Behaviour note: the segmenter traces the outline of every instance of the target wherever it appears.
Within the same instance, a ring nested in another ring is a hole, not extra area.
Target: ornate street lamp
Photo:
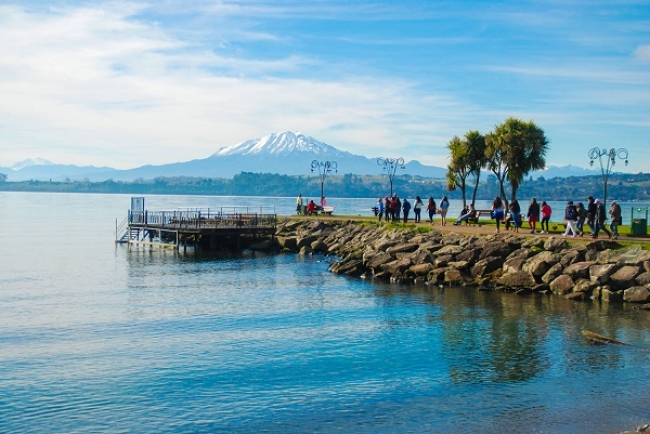
[[[324,196],[324,185],[325,179],[327,174],[333,171],[337,174],[337,163],[334,161],[326,161],[322,162],[322,161],[313,160],[311,163],[311,171],[313,174],[316,169],[320,177],[321,189],[321,198],[325,197]]]
[[[396,158],[378,158],[376,163],[380,166],[383,166],[383,171],[387,173],[389,179],[390,187],[390,196],[393,197],[393,180],[397,169],[405,170],[404,159],[400,157]]]
[[[594,160],[598,159],[600,164],[603,183],[603,205],[606,205],[607,195],[607,189],[608,179],[617,158],[625,161],[625,165],[628,166],[628,153],[627,149],[623,148],[616,149],[612,148],[610,149],[594,147],[588,153],[590,160],[590,166],[594,166]]]

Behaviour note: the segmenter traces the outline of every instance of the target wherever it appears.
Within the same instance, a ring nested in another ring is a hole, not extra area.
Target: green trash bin
[[[635,236],[647,236],[647,231],[648,223],[647,225],[648,217],[648,208],[632,208],[631,218],[631,222],[630,235]],[[645,217],[635,217],[635,213],[642,216],[645,212]]]
[[[634,219],[633,221],[632,219],[631,230],[631,235],[636,236],[643,236],[647,235],[647,219]]]

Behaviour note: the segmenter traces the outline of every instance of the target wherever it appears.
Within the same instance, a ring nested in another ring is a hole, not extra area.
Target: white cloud
[[[650,44],[645,44],[647,45],[642,45],[638,46],[634,52],[634,58],[642,62],[650,62]]]

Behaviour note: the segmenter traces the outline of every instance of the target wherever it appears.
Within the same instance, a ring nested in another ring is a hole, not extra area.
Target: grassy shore
[[[479,235],[487,235],[497,233],[495,221],[490,219],[481,219],[477,225],[453,225],[454,219],[450,219],[445,226],[442,226],[439,218],[434,220],[433,225],[424,220],[420,223],[415,223],[411,218],[407,223],[399,222],[378,222],[376,217],[368,216],[340,215],[330,215],[307,216],[298,215],[288,217],[297,220],[334,220],[357,221],[364,224],[379,224],[389,229],[412,229],[422,233],[434,230],[446,233],[455,233]],[[631,225],[620,225],[618,243],[623,246],[640,245],[645,249],[650,250],[650,236],[630,236]],[[563,234],[565,227],[562,223],[550,223],[549,234],[539,234],[540,224],[537,225],[537,233],[531,234],[531,229],[526,221],[522,228],[519,228],[518,235],[523,236],[559,237]],[[590,229],[585,225],[585,231],[584,236],[575,238],[567,237],[569,241],[577,243],[587,243],[592,241]],[[508,230],[501,224],[500,233],[515,233],[512,228]],[[605,233],[601,232],[599,239],[609,239]]]

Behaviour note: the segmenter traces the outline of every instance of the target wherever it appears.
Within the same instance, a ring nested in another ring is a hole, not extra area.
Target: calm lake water
[[[621,305],[569,302],[557,296],[520,296],[462,288],[434,288],[379,284],[336,276],[326,271],[332,257],[285,255],[222,259],[206,254],[182,254],[171,249],[133,248],[114,244],[115,221],[124,219],[131,197],[122,195],[0,193],[0,432],[131,432],[404,433],[480,432],[485,433],[616,433],[650,420],[650,313]],[[154,211],[196,207],[275,206],[278,213],[292,213],[294,198],[146,197],[146,207]],[[583,341],[581,331],[592,330],[628,342],[635,346],[590,346]],[[336,199],[336,207],[352,213],[369,214],[372,199]]]

